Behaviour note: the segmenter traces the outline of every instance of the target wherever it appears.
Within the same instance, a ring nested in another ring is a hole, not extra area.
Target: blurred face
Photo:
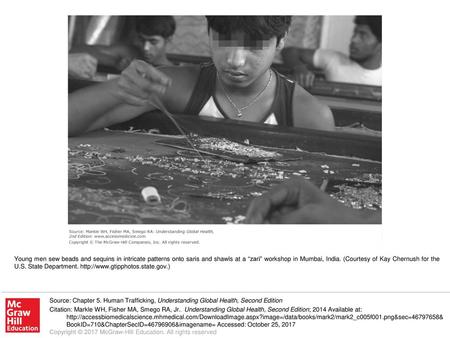
[[[257,41],[250,39],[247,35],[242,32],[233,33],[228,36],[224,36],[211,29],[209,33],[209,40],[212,57],[222,83],[232,87],[247,87],[265,73],[271,65],[277,50],[282,48],[284,44],[283,38],[277,46],[276,37],[266,40],[261,40]]]
[[[353,34],[350,45],[350,58],[356,61],[363,61],[378,53],[381,47],[381,43],[377,39],[370,29],[368,25],[356,25]]]
[[[139,34],[138,40],[138,44],[142,51],[147,62],[152,63],[157,62],[160,58],[164,56],[166,47],[166,40],[162,36],[156,35],[149,35]]]

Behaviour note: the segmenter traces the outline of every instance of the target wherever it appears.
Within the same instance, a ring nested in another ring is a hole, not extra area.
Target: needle
[[[321,191],[325,191],[328,185],[329,181],[328,179],[325,179],[322,181],[322,185],[321,183],[320,189]]]
[[[158,96],[154,95],[152,97],[152,103],[168,117],[182,134],[186,139],[189,144],[197,153],[204,162],[205,160],[201,154],[196,148],[187,135],[180,126],[169,111],[167,109],[164,104],[159,98]]]

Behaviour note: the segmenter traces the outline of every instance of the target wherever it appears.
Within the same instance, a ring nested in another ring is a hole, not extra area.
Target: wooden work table
[[[379,138],[294,128],[284,128],[237,121],[223,120],[219,122],[213,119],[185,116],[178,116],[177,120],[186,132],[198,135],[199,140],[212,136],[238,142],[282,155],[278,160],[248,163],[241,163],[203,154],[202,158],[193,150],[182,150],[166,145],[172,142],[184,142],[184,138],[176,135],[157,135],[147,133],[151,129],[157,128],[163,134],[177,134],[176,128],[160,113],[147,113],[137,119],[110,129],[93,132],[77,137],[69,138],[69,224],[101,223],[105,224],[126,223],[172,223],[176,224],[193,223],[211,224],[226,223],[241,223],[251,200],[277,184],[295,176],[304,176],[319,187],[325,180],[338,182],[347,180],[374,181],[381,193],[381,142]],[[154,186],[159,191],[160,203],[150,204],[144,201],[140,191],[147,186]]]

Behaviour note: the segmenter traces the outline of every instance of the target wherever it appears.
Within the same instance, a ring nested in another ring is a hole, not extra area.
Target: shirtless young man
[[[141,60],[135,60],[124,70],[119,78],[71,93],[69,97],[69,135],[72,136],[129,120],[143,113],[157,109],[153,99],[156,95],[173,114],[187,114],[225,118],[247,121],[334,131],[334,121],[330,109],[293,82],[270,68],[276,52],[283,48],[285,39],[291,20],[290,16],[219,16],[207,17],[209,41],[213,63],[209,65],[200,65],[156,68]]]

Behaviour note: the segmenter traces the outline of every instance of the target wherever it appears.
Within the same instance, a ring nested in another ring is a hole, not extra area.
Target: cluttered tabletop
[[[302,141],[294,142],[294,137],[289,132],[274,130],[251,133],[251,127],[237,125],[232,128],[227,127],[227,135],[201,135],[195,130],[191,131],[187,139],[182,135],[168,135],[149,130],[143,130],[130,127],[126,130],[103,130],[89,133],[79,137],[69,138],[68,161],[69,166],[68,185],[69,211],[68,224],[207,224],[244,223],[247,208],[253,198],[260,196],[271,187],[292,177],[299,176],[309,180],[346,205],[354,208],[381,209],[381,158],[352,153],[350,157],[337,151],[317,152],[311,144],[318,135],[302,135]],[[331,135],[332,148],[342,143],[345,149],[355,148],[355,141],[336,139]],[[267,132],[273,132],[278,138],[273,137],[269,146],[257,142],[259,138],[267,139]],[[201,130],[211,130],[209,121],[195,121],[194,125]],[[373,147],[373,140],[356,140],[368,148]],[[226,136],[234,134],[241,136],[237,140]],[[247,131],[248,138],[242,139],[242,130]],[[309,145],[310,150],[306,150],[303,146]]]

